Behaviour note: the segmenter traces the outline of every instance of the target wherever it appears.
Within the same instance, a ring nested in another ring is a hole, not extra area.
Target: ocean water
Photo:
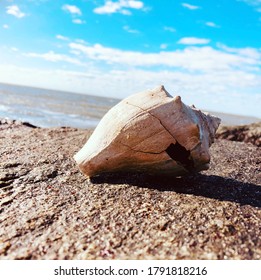
[[[79,94],[60,91],[49,90],[36,88],[20,86],[3,84],[0,83],[0,118],[6,118],[25,121],[40,127],[52,127],[67,126],[79,128],[92,128],[96,127],[103,115],[112,107],[120,101],[119,99],[100,97],[89,95]],[[231,115],[217,112],[210,112],[222,119],[222,124],[231,125],[236,125],[247,124],[260,121],[260,119],[252,117]]]
[[[98,123],[105,113],[113,106],[120,101],[116,99],[100,97],[66,92],[42,89],[29,87],[0,84],[0,117],[8,118],[18,120],[25,121],[40,127],[52,127],[69,126],[79,128],[92,128],[96,127]]]

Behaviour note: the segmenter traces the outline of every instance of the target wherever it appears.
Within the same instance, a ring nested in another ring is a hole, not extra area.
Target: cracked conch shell
[[[165,90],[164,86],[160,86],[151,90],[144,91],[133,95],[123,100],[107,112],[100,122],[87,142],[84,146],[74,157],[79,166],[80,170],[86,175],[91,177],[102,173],[123,171],[132,172],[145,172],[151,174],[161,173],[166,174],[171,174],[178,176],[191,172],[204,170],[208,169],[210,160],[209,147],[214,141],[215,133],[220,123],[220,119],[216,117],[204,113],[194,107],[190,107],[184,104],[179,96],[173,97]]]

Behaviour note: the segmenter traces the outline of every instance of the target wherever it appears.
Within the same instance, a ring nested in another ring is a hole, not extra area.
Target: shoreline
[[[91,130],[66,127],[54,128],[38,128],[26,123],[14,121],[5,122],[1,120],[0,125],[0,210],[1,214],[0,243],[0,259],[216,259],[261,259],[261,231],[260,227],[261,215],[261,173],[260,165],[261,151],[259,147],[249,143],[218,139],[211,148],[210,170],[180,178],[171,178],[163,176],[151,177],[144,174],[106,174],[90,179],[81,174],[72,157],[82,146],[91,134]]]
[[[0,84],[0,98],[3,101],[0,106],[0,117],[7,117],[31,123],[34,125],[49,128],[47,127],[68,126],[86,129],[90,128],[93,129],[110,108],[117,104],[120,100],[114,98],[73,93],[62,91],[54,91],[46,89],[9,85]],[[247,125],[254,122],[261,122],[260,118],[252,116],[237,115],[229,113],[211,111],[205,108],[197,108],[204,112],[208,112],[213,115],[219,117],[222,121],[222,125]],[[237,112],[240,114],[245,112]],[[260,117],[258,113],[256,115]]]

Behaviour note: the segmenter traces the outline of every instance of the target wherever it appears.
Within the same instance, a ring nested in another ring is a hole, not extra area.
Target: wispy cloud
[[[254,7],[255,7],[256,11],[261,13],[261,0],[239,0],[244,2],[245,2],[245,3]]]
[[[9,27],[9,25],[5,24],[3,26],[4,29],[8,29]]]
[[[76,24],[85,24],[86,22],[84,20],[78,19],[73,19],[72,22]]]
[[[195,10],[200,9],[200,7],[195,5],[192,5],[188,3],[182,3],[181,5],[185,8],[186,8],[190,10]]]
[[[74,41],[81,44],[85,44],[84,45],[89,43],[82,39],[77,39]]]
[[[69,38],[58,34],[57,36],[56,34],[56,38],[60,40],[67,41],[69,40]]]
[[[16,52],[20,51],[19,50],[19,49],[15,47],[11,47],[11,51]]]
[[[73,15],[82,15],[82,12],[81,11],[77,6],[65,4],[65,5],[62,6],[62,9],[67,12],[68,12]]]
[[[14,16],[18,18],[23,18],[25,16],[25,12],[24,14],[17,5],[13,5],[6,7],[6,13]]]
[[[141,31],[134,29],[130,28],[128,25],[124,25],[126,26],[123,26],[123,29],[127,32],[137,34],[141,33],[139,32]]]
[[[124,51],[119,49],[109,48],[100,44],[88,45],[89,46],[77,43],[70,43],[69,45],[70,49],[81,52],[88,60],[101,61],[107,64],[123,65],[125,66],[147,68],[145,67],[163,66],[171,68],[176,68],[185,69],[188,71],[201,71],[205,72],[241,69],[252,71],[260,64],[260,52],[256,51],[254,56],[254,52],[248,49],[242,49],[238,52],[233,51],[222,45],[216,49],[207,46],[203,47],[187,47],[183,50],[167,51],[156,53],[146,53],[131,51]]]
[[[176,32],[176,29],[172,27],[168,26],[164,26],[164,29],[165,31],[174,32],[172,33]]]
[[[210,41],[210,39],[203,38],[189,37],[185,37],[181,38],[178,42],[179,44],[190,45],[201,45],[208,44]]]
[[[217,47],[224,51],[228,53],[232,53],[243,57],[246,57],[250,59],[256,60],[257,62],[260,61],[257,64],[261,65],[261,51],[254,48],[249,47],[241,48],[232,48],[220,43],[216,45],[219,46]]]
[[[168,45],[169,44],[163,43],[160,45],[160,49],[167,49]]]
[[[110,1],[111,0],[106,0],[105,4],[102,6],[98,7],[93,10],[95,14],[105,14],[120,13],[126,15],[131,15],[131,13],[130,9],[135,9],[137,10],[142,9],[144,8],[144,4],[142,1],[134,0],[120,0],[116,2]]]
[[[58,54],[53,51],[49,51],[49,52],[41,54],[39,53],[25,53],[24,55],[28,57],[44,59],[44,60],[52,62],[64,62],[78,65],[82,65],[81,61],[75,58],[68,56],[69,55]]]
[[[216,28],[220,28],[220,26],[213,22],[206,22],[205,25],[211,27]]]

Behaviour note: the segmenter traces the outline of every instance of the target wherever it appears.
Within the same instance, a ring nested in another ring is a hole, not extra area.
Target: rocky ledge
[[[261,122],[257,123],[254,123],[249,125],[235,126],[221,126],[218,130],[216,135],[218,139],[225,139],[233,141],[238,141],[247,143],[251,143],[259,147],[261,146]]]
[[[37,128],[27,123],[4,120],[0,121],[0,153],[1,157],[0,172],[0,259],[7,259],[261,259],[261,166],[260,135],[251,142],[255,144],[218,139],[211,148],[212,159],[210,169],[200,173],[181,178],[157,177],[150,177],[145,174],[124,174],[106,175],[88,179],[80,173],[72,157],[86,141],[92,131],[70,128],[55,128],[51,129]],[[232,128],[219,133],[219,137],[236,140],[242,140]],[[260,124],[254,125],[260,133]],[[248,142],[249,137],[243,140]]]

